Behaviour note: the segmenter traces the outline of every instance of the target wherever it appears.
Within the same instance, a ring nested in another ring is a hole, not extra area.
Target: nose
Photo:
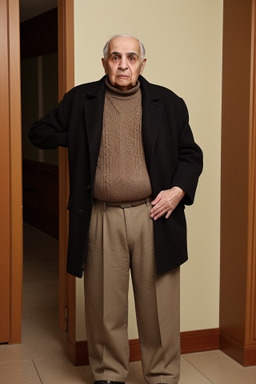
[[[124,56],[122,56],[119,62],[119,68],[122,70],[126,70],[128,67],[127,62],[127,58]]]

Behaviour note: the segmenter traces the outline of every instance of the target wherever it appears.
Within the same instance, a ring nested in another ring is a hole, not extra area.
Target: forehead
[[[109,52],[107,53],[111,54],[113,52],[118,52],[123,53],[134,52],[140,55],[140,47],[139,42],[136,38],[130,37],[123,37],[119,36],[121,37],[116,37],[111,40],[109,44]]]

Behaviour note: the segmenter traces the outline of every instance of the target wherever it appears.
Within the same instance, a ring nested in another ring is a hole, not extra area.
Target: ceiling
[[[47,11],[57,7],[57,0],[20,0],[20,20],[21,22],[27,20]]]

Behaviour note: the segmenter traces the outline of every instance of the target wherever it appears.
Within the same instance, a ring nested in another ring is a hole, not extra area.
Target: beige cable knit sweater
[[[103,126],[101,144],[97,165],[94,189],[94,198],[98,200],[113,202],[121,202],[134,201],[150,197],[152,193],[150,180],[147,170],[142,140],[142,113],[140,84],[128,91],[122,91],[115,88],[106,80],[107,91],[106,91],[103,118]]]

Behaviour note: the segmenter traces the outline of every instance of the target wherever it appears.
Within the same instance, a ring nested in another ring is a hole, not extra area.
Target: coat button
[[[91,187],[89,183],[86,188],[86,189],[88,193],[91,189]]]
[[[78,215],[81,217],[84,216],[84,210],[80,208],[78,211]]]

